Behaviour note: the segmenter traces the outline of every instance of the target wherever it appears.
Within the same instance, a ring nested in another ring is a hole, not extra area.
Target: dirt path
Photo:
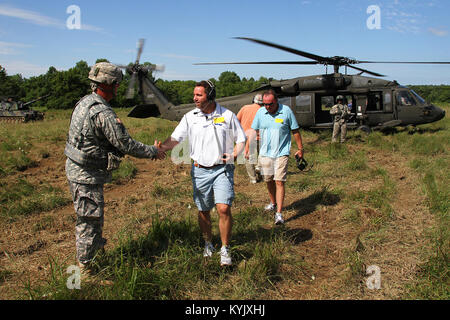
[[[387,171],[390,178],[396,185],[394,199],[392,203],[394,214],[386,227],[374,236],[379,237],[373,246],[367,246],[361,239],[361,234],[368,234],[367,225],[358,226],[352,230],[343,219],[343,204],[338,201],[335,205],[331,198],[330,205],[323,206],[311,212],[307,209],[296,206],[293,219],[287,222],[287,228],[301,230],[309,236],[294,249],[294,254],[301,258],[305,263],[300,267],[301,271],[298,279],[281,282],[276,292],[280,299],[401,299],[405,289],[405,283],[413,279],[419,263],[423,263],[421,254],[425,241],[425,233],[434,223],[433,217],[426,207],[425,198],[418,186],[418,175],[406,166],[407,160],[398,155],[383,153],[369,155],[370,160],[369,165],[380,165]],[[362,265],[363,275],[349,280],[348,252],[357,253],[365,258]],[[381,278],[381,288],[377,290],[369,290],[365,282],[370,275],[365,274],[366,268],[371,265],[379,267]],[[364,210],[361,220],[366,221],[375,213],[370,210]],[[291,193],[287,198],[287,204],[299,202]]]
[[[414,172],[405,166],[408,161],[395,154],[378,153],[369,156],[369,165],[377,164],[383,166],[396,186],[396,195],[392,204],[395,214],[375,246],[362,249],[366,265],[380,266],[382,286],[380,290],[368,290],[363,281],[345,291],[341,289],[348,270],[346,250],[354,250],[358,243],[358,235],[365,231],[360,228],[351,229],[342,219],[342,202],[325,193],[326,201],[325,205],[317,203],[311,195],[318,190],[299,193],[287,192],[285,204],[287,208],[285,216],[287,229],[292,231],[295,239],[292,254],[298,258],[298,266],[283,266],[297,274],[296,278],[283,280],[263,298],[276,299],[393,299],[400,298],[403,291],[403,284],[413,276],[420,259],[420,249],[423,245],[425,231],[434,221],[425,206],[423,194],[418,187],[418,178]],[[22,298],[28,282],[34,284],[48,278],[51,266],[49,258],[63,265],[75,263],[74,234],[75,218],[72,203],[63,207],[24,218],[9,224],[7,229],[0,230],[0,269],[12,272],[0,286],[0,299]],[[117,243],[120,231],[130,223],[130,216],[127,210],[132,196],[135,202],[149,197],[156,181],[168,185],[188,180],[189,170],[188,166],[180,167],[167,160],[164,165],[146,160],[133,159],[138,169],[138,175],[130,182],[120,185],[109,185],[105,187],[105,216],[104,237],[108,239],[106,250],[113,248]],[[64,157],[52,157],[42,160],[39,166],[22,174],[30,180],[44,178],[55,186],[59,186],[68,193],[64,171]],[[264,204],[267,200],[265,185],[248,185],[246,175],[236,175],[236,191],[244,193],[256,203]],[[143,216],[139,224],[133,224],[136,234],[144,234],[151,221]],[[366,215],[372,214],[367,210]]]

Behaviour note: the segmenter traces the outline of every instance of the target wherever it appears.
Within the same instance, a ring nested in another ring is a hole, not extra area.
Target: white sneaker
[[[227,246],[222,246],[220,254],[221,258],[221,266],[231,266],[232,264],[231,256],[229,247]]]
[[[266,205],[264,209],[267,211],[272,211],[276,209],[276,205],[272,203],[268,203],[270,204]]]
[[[255,184],[257,183],[257,180],[255,179],[250,179],[250,183]]]
[[[284,224],[284,220],[281,213],[276,213],[275,216],[275,223],[276,225],[283,224]]]
[[[205,246],[203,256],[206,257],[212,257],[213,254],[215,250],[214,247],[211,242],[205,242]]]

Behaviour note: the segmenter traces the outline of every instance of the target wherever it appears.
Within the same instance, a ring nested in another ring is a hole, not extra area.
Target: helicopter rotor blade
[[[138,75],[136,72],[132,74],[129,85],[127,89],[126,95],[126,99],[133,99],[135,94],[135,88],[136,82]]]
[[[136,61],[135,63],[136,65],[139,64],[140,58],[143,51],[143,48],[145,43],[145,39],[141,39],[143,38],[139,39],[138,46],[138,51]]]
[[[156,72],[164,72],[165,70],[165,65],[161,65],[151,64],[152,65],[148,65],[141,68],[147,72],[147,73],[155,71]]]
[[[250,41],[261,44],[267,46],[275,48],[292,53],[298,55],[315,60],[319,62],[324,62],[333,63],[332,59],[303,51],[291,48],[273,43],[262,40],[252,38],[242,37],[234,37],[234,39],[238,39]]]
[[[363,72],[370,74],[374,76],[383,77],[384,77],[386,76],[375,72],[374,72],[364,69],[350,65],[346,65],[349,67],[360,71]]]
[[[194,63],[194,65],[216,65],[235,64],[285,64],[296,65],[294,64],[301,65],[301,64],[308,65],[316,65],[320,63],[316,61],[268,61],[266,62],[227,62],[207,63]]]
[[[446,61],[435,62],[433,61],[414,61],[416,62],[410,61],[359,61],[356,63],[370,63],[389,64],[450,64],[450,62]]]

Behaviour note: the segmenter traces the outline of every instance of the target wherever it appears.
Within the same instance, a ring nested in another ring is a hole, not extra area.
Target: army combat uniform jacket
[[[103,184],[111,181],[112,175],[111,171],[117,168],[121,157],[126,154],[139,158],[154,158],[157,154],[157,149],[153,146],[149,146],[137,141],[133,140],[122,123],[108,103],[102,97],[95,93],[93,93],[82,98],[75,107],[72,115],[66,147],[64,152],[67,157],[66,166],[66,174],[69,181],[84,184]]]
[[[350,114],[350,112],[347,105],[340,104],[336,104],[331,108],[330,113],[334,118],[333,121],[335,122],[344,123],[347,119],[347,118]]]

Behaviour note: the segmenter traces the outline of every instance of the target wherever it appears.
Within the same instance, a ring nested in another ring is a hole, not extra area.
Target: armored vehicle
[[[50,95],[46,95],[30,101],[25,103],[21,101],[15,101],[11,98],[0,102],[0,121],[7,122],[24,122],[40,120],[44,120],[44,113],[33,110],[28,106],[38,101],[48,97]]]

